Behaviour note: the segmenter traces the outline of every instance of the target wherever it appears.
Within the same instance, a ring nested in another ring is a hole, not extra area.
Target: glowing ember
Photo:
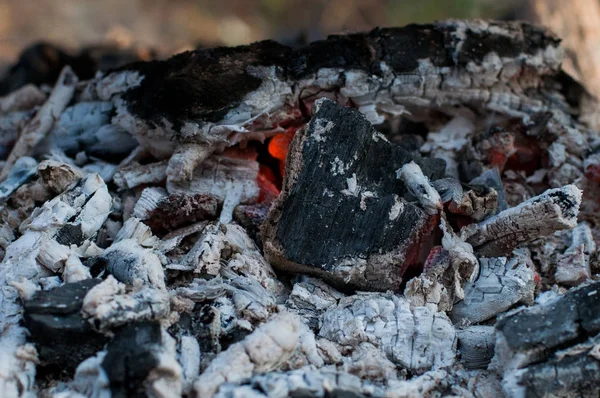
[[[276,185],[277,179],[273,172],[269,167],[261,164],[257,178],[257,183],[259,187],[260,191],[258,201],[259,203],[266,202],[270,202],[277,198],[280,192]]]
[[[287,153],[288,153],[290,144],[297,130],[298,129],[294,127],[289,127],[284,133],[274,136],[269,143],[268,147],[268,151],[270,155],[279,160],[280,164],[280,171],[282,176],[284,175]]]

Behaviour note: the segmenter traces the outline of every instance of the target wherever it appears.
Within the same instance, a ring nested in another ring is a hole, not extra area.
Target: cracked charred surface
[[[512,116],[521,117],[553,108],[565,115],[573,108],[567,103],[559,103],[546,92],[558,72],[562,56],[558,39],[542,29],[519,22],[447,21],[426,25],[412,25],[402,28],[378,29],[368,33],[332,37],[295,50],[270,41],[232,48],[219,48],[183,53],[168,60],[133,64],[91,82],[86,91],[88,98],[114,102],[117,110],[114,122],[134,135],[145,149],[162,158],[171,158],[167,173],[169,180],[189,180],[196,165],[212,153],[241,141],[263,138],[282,131],[282,127],[305,119],[315,99],[327,96],[343,104],[354,104],[375,124],[381,123],[388,116],[426,108],[443,108],[460,104]]]
[[[447,367],[454,363],[456,352],[456,331],[445,313],[436,312],[426,307],[411,308],[410,303],[403,297],[390,294],[365,293],[341,299],[337,306],[329,309],[324,313],[319,335],[341,345],[356,346],[362,342],[368,342],[380,348],[391,361],[412,372],[422,373],[427,370]]]
[[[417,242],[426,236],[435,217],[403,198],[408,192],[407,186],[395,178],[395,172],[404,165],[415,160],[420,163],[426,176],[435,179],[441,177],[443,164],[435,159],[422,159],[389,142],[357,111],[341,107],[332,101],[323,99],[316,102],[312,119],[304,131],[297,133],[290,150],[282,192],[272,207],[263,228],[263,241],[266,257],[274,266],[285,270],[316,275],[340,286],[348,286],[371,290],[398,289],[404,271],[415,259],[409,257],[418,255]]]
[[[598,394],[598,375],[599,363],[598,350],[600,326],[600,282],[595,282],[569,291],[563,295],[532,307],[519,310],[500,319],[496,325],[496,353],[495,362],[504,372],[503,389],[508,396],[544,396],[551,394],[558,396],[566,396],[575,391],[587,394]]]
[[[487,369],[496,336],[509,335],[510,321],[496,331],[493,325],[504,315],[517,320],[510,308],[537,300],[536,309],[552,302],[560,311],[547,323],[531,322],[551,340],[565,335],[554,318],[570,311],[592,309],[596,303],[557,305],[571,293],[570,287],[598,277],[597,241],[599,220],[600,142],[584,109],[582,89],[559,72],[560,54],[555,37],[522,23],[449,21],[335,37],[295,50],[272,43],[191,52],[163,61],[133,65],[78,84],[68,105],[63,95],[56,119],[36,131],[31,120],[46,94],[24,91],[0,100],[0,156],[7,157],[25,124],[40,144],[15,147],[27,156],[17,159],[0,185],[0,277],[11,283],[0,286],[0,316],[10,320],[0,338],[0,382],[7,396],[102,397],[135,394],[155,397],[192,396],[375,396],[379,397],[502,396],[501,378],[507,392],[565,395],[567,387],[597,394],[597,332],[580,333],[553,347],[510,348],[508,364],[526,357],[524,368],[497,367],[505,346],[498,345],[495,363]],[[384,272],[361,271],[369,256],[356,256],[343,267],[356,267],[358,282],[371,289],[397,288],[402,262],[417,265],[404,276],[425,270],[409,282],[404,293],[352,293],[343,274],[335,279],[322,268],[314,274],[332,279],[322,280],[275,271],[252,239],[277,194],[264,187],[268,165],[256,150],[271,149],[253,142],[277,133],[286,142],[297,130],[294,157],[310,143],[316,158],[327,157],[323,169],[328,192],[309,178],[319,161],[297,168],[291,159],[283,197],[303,198],[307,209],[326,200],[339,227],[360,219],[363,229],[347,232],[351,239],[322,240],[323,254],[306,243],[330,229],[309,213],[288,213],[285,249],[298,258],[327,254],[328,246],[350,252],[364,243],[375,247],[400,244],[397,251],[371,266]],[[74,324],[73,334],[98,336],[109,344],[103,349],[86,339],[75,360],[89,355],[72,374],[47,361],[50,347],[58,364],[67,363],[76,345],[62,347],[52,339]],[[405,252],[394,232],[401,219],[408,235],[422,224],[429,239]],[[78,195],[79,180],[93,182],[99,196]],[[21,325],[22,299],[26,317],[36,318],[26,331]],[[516,252],[530,248],[536,269]],[[367,142],[364,156],[352,157],[358,145]],[[75,286],[95,284],[82,298]],[[373,131],[370,124],[377,124],[388,140]],[[328,284],[334,282],[346,288],[341,293]],[[295,193],[292,182],[309,191]],[[319,119],[324,105],[332,112]],[[415,226],[405,213],[417,214]],[[36,297],[44,297],[45,307],[36,304]],[[303,242],[293,242],[297,230]]]
[[[533,304],[535,286],[534,275],[534,265],[527,255],[517,255],[509,260],[503,257],[499,258],[481,258],[481,271],[478,279],[465,287],[464,300],[456,304],[451,311],[451,318],[457,324],[465,323],[470,324],[480,323],[509,309],[516,303]]]

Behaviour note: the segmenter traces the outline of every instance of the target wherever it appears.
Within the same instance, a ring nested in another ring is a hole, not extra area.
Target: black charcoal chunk
[[[511,350],[524,352],[542,347],[547,350],[552,350],[574,341],[579,342],[582,337],[592,336],[600,332],[600,282],[596,282],[577,289],[570,290],[562,296],[542,305],[537,305],[505,317],[496,324],[496,330],[505,337],[507,345]]]
[[[574,396],[597,396],[600,392],[600,356],[598,350],[600,340],[600,282],[596,282],[570,290],[563,295],[543,303],[506,316],[496,323],[496,361],[504,370],[503,388],[508,395],[534,397],[555,396],[559,397]]]
[[[103,335],[96,333],[80,313],[84,297],[91,288],[101,282],[99,279],[89,279],[79,282],[71,283],[46,291],[39,291],[29,300],[24,301],[24,321],[38,352],[42,365],[59,365],[68,370],[72,370],[84,359],[94,354],[101,349],[107,340]]]
[[[287,271],[312,273],[327,278],[339,285],[348,285],[371,290],[396,289],[400,284],[403,264],[408,257],[407,252],[415,249],[420,234],[427,228],[429,217],[418,205],[408,202],[408,190],[402,181],[396,178],[396,170],[414,160],[430,180],[442,177],[446,163],[438,159],[423,159],[388,141],[356,110],[342,107],[329,100],[319,100],[312,119],[304,132],[299,132],[290,149],[286,177],[282,193],[270,212],[264,228],[263,241],[268,259],[276,266]],[[349,272],[350,263],[366,262],[367,271],[345,279],[342,274]]]
[[[549,396],[568,397],[572,396],[583,397],[600,397],[600,358],[592,353],[593,348],[589,348],[581,352],[554,358],[546,362],[529,366],[519,378],[519,383],[523,388],[526,397],[545,397]],[[593,347],[600,344],[600,339],[596,338],[589,346]]]
[[[156,367],[159,362],[156,354],[160,351],[161,339],[161,328],[159,323],[144,321],[129,324],[118,330],[106,349],[107,353],[102,363],[102,367],[105,371],[109,379],[112,398],[141,397],[145,396],[144,382],[150,371]]]

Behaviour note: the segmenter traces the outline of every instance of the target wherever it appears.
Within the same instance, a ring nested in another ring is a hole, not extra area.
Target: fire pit
[[[1,173],[0,192],[0,388],[3,397],[282,397],[597,396],[600,392],[600,271],[595,243],[599,238],[600,139],[595,99],[560,69],[562,57],[558,39],[544,29],[518,22],[450,21],[332,37],[295,50],[268,40],[247,46],[189,51],[166,60],[132,63],[81,82],[67,65],[52,88],[27,85],[0,98]]]

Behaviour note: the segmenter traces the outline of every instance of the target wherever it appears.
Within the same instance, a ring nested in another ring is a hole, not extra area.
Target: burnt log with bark
[[[552,109],[568,119],[571,112],[578,112],[578,98],[570,98],[569,102],[556,98],[551,92],[571,89],[556,78],[562,58],[558,39],[543,29],[517,22],[448,21],[427,25],[412,25],[402,28],[378,29],[368,33],[334,36],[295,50],[268,40],[234,48],[217,48],[183,53],[166,61],[132,64],[91,82],[85,91],[84,98],[112,101],[118,112],[113,122],[135,136],[145,150],[160,158],[170,158],[167,177],[170,181],[190,180],[195,167],[211,154],[242,141],[261,139],[283,131],[288,126],[305,122],[314,101],[320,97],[332,98],[342,104],[354,104],[376,125],[390,117],[412,112],[415,119],[423,120],[429,109],[446,109],[463,105],[508,116],[523,117]]]

